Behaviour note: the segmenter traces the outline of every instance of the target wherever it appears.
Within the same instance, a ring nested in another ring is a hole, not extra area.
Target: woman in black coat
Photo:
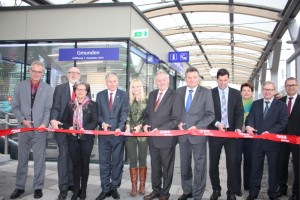
[[[73,89],[76,95],[75,101],[70,101],[67,106],[62,119],[63,128],[73,130],[93,130],[97,127],[98,123],[98,112],[97,105],[94,101],[90,100],[87,95],[90,91],[90,87],[88,83],[78,82],[74,85]],[[89,165],[91,153],[94,144],[94,140],[95,136],[88,134],[69,134],[68,137],[68,144],[70,155],[73,165],[74,192],[71,200],[77,200],[78,196],[82,200],[86,199],[86,192],[89,173]]]

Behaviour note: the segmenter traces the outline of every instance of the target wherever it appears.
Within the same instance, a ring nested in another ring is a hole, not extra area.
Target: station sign
[[[59,49],[59,61],[83,61],[102,60],[119,60],[119,48],[65,48],[63,49]]]
[[[146,64],[159,64],[160,61],[158,57],[152,54],[148,54],[147,52],[146,57]]]
[[[133,30],[133,38],[148,38],[149,34],[149,33],[148,29],[135,29],[137,30]]]
[[[169,52],[168,61],[168,62],[172,63],[170,62],[189,62],[189,51],[185,51],[181,52]]]

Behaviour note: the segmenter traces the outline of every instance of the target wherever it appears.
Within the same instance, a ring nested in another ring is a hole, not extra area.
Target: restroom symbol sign
[[[168,61],[171,62],[189,62],[189,52],[187,51],[183,52],[169,52],[169,57]]]

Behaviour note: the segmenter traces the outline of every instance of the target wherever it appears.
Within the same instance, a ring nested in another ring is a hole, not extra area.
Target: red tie
[[[289,97],[288,106],[287,105],[288,109],[288,114],[290,117],[291,111],[292,101],[293,97]]]
[[[155,103],[154,112],[155,112],[159,104],[163,93],[161,92],[160,91],[159,96],[156,102]]]
[[[110,93],[109,106],[110,111],[112,112],[113,99],[112,95],[114,94],[112,93]]]
[[[73,90],[71,100],[74,101],[75,99],[76,95]]]

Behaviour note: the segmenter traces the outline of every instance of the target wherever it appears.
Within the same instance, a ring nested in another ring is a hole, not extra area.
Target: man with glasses
[[[292,188],[292,195],[288,200],[299,200],[299,153],[300,149],[299,145],[286,143],[281,143],[280,149],[279,170],[279,178],[278,182],[279,188],[277,192],[277,197],[281,197],[283,195],[287,195],[288,166],[289,164],[290,153],[292,153],[293,164],[294,172],[294,180]],[[297,95],[298,89],[298,82],[296,78],[290,77],[285,82],[285,87],[287,95],[280,99],[287,104],[288,112],[288,116],[289,114],[288,122],[285,133],[291,135],[295,135],[300,136],[300,129],[299,125],[300,119],[300,97],[298,93]]]
[[[73,91],[73,86],[80,78],[80,72],[79,68],[75,67],[71,67],[68,71],[67,76],[69,82],[56,86],[53,98],[53,105],[51,110],[50,121],[52,128],[58,129],[61,124],[61,120],[68,102],[75,99],[75,94]],[[58,157],[57,165],[58,175],[58,185],[60,192],[57,200],[62,200],[66,199],[68,191],[73,191],[73,176],[72,171],[73,167],[69,153],[68,145],[67,134],[63,133],[54,133],[54,137],[57,143],[59,152]]]
[[[30,75],[30,79],[21,82],[17,84],[14,93],[14,97],[12,103],[12,111],[18,121],[18,128],[44,128],[48,127],[52,103],[53,93],[51,86],[41,81],[44,74],[45,68],[43,64],[39,61],[34,61],[29,69]],[[43,196],[42,190],[44,185],[45,169],[45,165],[46,143],[47,133],[36,131],[30,131],[18,134],[18,163],[16,177],[16,188],[10,197],[12,199],[16,199],[24,193],[28,169],[28,163],[31,150],[32,149],[34,165],[34,176],[33,180],[34,198],[38,199]]]
[[[248,134],[255,134],[260,135],[268,133],[282,133],[285,129],[288,119],[288,115],[287,108],[286,104],[281,101],[274,98],[275,93],[275,87],[274,83],[270,81],[266,81],[263,85],[263,98],[258,100],[254,101],[246,122],[246,130]],[[252,164],[250,182],[250,186],[249,195],[246,200],[252,200],[257,198],[261,187],[261,182],[263,174],[264,162],[265,154],[268,162],[268,183],[269,187],[267,192],[270,200],[274,200],[277,199],[276,194],[278,171],[279,152],[280,148],[280,143],[268,140],[262,139],[254,139],[252,145]]]

